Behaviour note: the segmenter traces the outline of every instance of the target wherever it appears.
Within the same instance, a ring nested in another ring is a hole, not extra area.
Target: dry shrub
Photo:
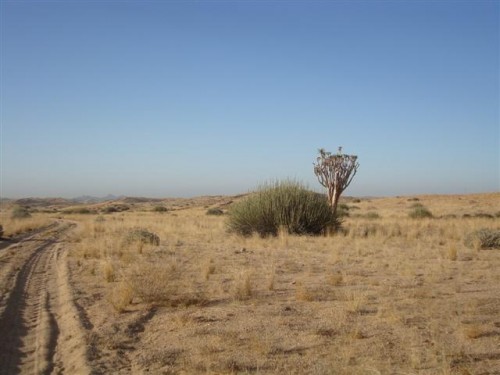
[[[156,264],[144,262],[133,266],[127,271],[127,279],[135,295],[140,298],[143,302],[171,306],[200,304],[205,301],[204,293],[200,288],[190,284],[183,271],[179,269],[178,265],[174,263],[164,263],[160,265]]]
[[[271,291],[275,289],[275,278],[276,272],[274,264],[271,268],[270,272],[267,279],[267,289]]]
[[[208,280],[210,276],[211,275],[215,273],[215,269],[216,269],[213,259],[209,259],[205,264],[203,267],[203,272],[205,280]]]
[[[132,301],[134,296],[134,292],[130,285],[123,281],[116,285],[116,287],[112,288],[108,296],[108,300],[115,310],[120,313],[124,312],[129,305]]]
[[[343,275],[340,273],[336,273],[328,276],[328,283],[333,286],[339,286],[343,284]]]
[[[12,219],[24,219],[29,218],[32,216],[27,208],[20,206],[16,206],[13,210],[11,216]]]
[[[457,255],[458,251],[456,246],[454,245],[450,245],[448,248],[448,259],[454,261],[458,260],[457,259]]]
[[[500,230],[489,229],[483,228],[468,234],[464,240],[465,245],[471,248],[482,249],[500,249]]]
[[[219,216],[224,214],[223,210],[219,208],[209,208],[206,212],[207,215]]]
[[[115,282],[117,277],[115,267],[112,262],[108,261],[104,261],[102,265],[102,272],[104,279],[108,282]]]
[[[241,273],[237,279],[235,283],[234,292],[234,298],[240,301],[249,299],[253,294],[253,290],[251,280],[251,274],[248,272],[244,273]]]
[[[125,237],[124,242],[128,244],[133,243],[150,244],[156,246],[160,245],[160,239],[158,235],[147,230],[143,228],[133,228],[127,233]]]
[[[177,267],[172,264],[162,265],[143,263],[130,268],[128,274],[128,279],[132,288],[139,298],[140,298],[145,302],[158,302],[160,303],[170,301],[178,294],[179,284],[178,280],[180,275],[178,273]]]
[[[409,213],[409,217],[415,219],[427,218],[431,218],[434,216],[433,215],[430,210],[429,210],[425,207],[421,205],[415,204],[415,206],[411,212]]]

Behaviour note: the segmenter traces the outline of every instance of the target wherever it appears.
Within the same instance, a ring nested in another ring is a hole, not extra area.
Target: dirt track
[[[80,324],[77,311],[72,302],[72,297],[68,279],[68,273],[64,243],[68,233],[76,224],[59,221],[50,226],[19,241],[0,251],[0,287],[2,291],[0,298],[0,330],[1,334],[0,347],[0,374],[45,374],[74,373],[77,368],[79,373],[90,373],[85,358],[85,348],[83,331]]]

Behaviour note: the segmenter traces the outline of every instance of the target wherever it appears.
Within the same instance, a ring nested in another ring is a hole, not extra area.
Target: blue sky
[[[314,175],[312,164],[320,147],[335,151],[341,144],[346,153],[358,154],[361,167],[345,195],[408,195],[422,193],[466,193],[500,191],[499,70],[499,1],[226,1],[1,1],[1,197],[102,195],[117,194],[161,197],[243,193],[266,181],[290,177],[300,180],[317,190],[322,190]]]

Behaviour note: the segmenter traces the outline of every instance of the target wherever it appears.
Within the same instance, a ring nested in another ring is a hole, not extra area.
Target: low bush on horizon
[[[227,226],[230,231],[246,236],[256,233],[263,237],[271,235],[276,236],[281,229],[291,234],[305,234],[318,235],[330,228],[336,229],[340,227],[340,221],[332,212],[327,200],[321,195],[306,189],[302,184],[292,181],[277,182],[264,185],[244,200],[233,205],[230,211]]]

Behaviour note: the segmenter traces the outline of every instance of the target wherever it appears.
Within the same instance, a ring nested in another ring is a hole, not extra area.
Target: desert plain
[[[343,198],[343,230],[318,236],[294,236],[282,231],[277,237],[241,236],[228,232],[226,225],[231,205],[245,196],[225,196],[156,200],[125,198],[110,202],[76,204],[55,200],[30,200],[2,203],[0,217],[4,232],[0,247],[0,374],[421,374],[500,374],[500,248],[486,248],[471,236],[481,230],[500,231],[500,193],[460,195],[428,195],[379,198]],[[28,207],[30,218],[11,218],[13,206],[21,203]],[[425,207],[433,216],[414,219],[408,215],[417,207]]]

